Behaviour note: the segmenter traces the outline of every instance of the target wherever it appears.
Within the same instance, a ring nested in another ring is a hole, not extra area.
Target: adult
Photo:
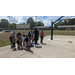
[[[37,40],[38,38],[37,42],[39,39],[39,28],[38,31],[38,37]],[[37,44],[39,45],[38,42]]]
[[[37,43],[38,37],[38,31],[36,27],[35,28],[34,32],[35,34],[35,47],[37,47]]]
[[[43,44],[43,37],[45,36],[43,30],[41,30],[40,35],[41,40],[40,43]]]

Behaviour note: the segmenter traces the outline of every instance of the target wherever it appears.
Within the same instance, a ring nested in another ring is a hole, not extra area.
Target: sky
[[[36,17],[34,16],[10,16],[10,23],[16,23],[17,24],[22,23],[26,23],[28,18],[31,17],[35,20],[33,21],[36,21]],[[40,21],[44,23],[44,26],[51,26],[51,21],[53,21],[57,20],[60,16],[37,16],[37,21]],[[9,22],[9,17],[7,16],[0,16],[0,20],[3,19],[7,19]],[[64,19],[72,18],[75,18],[75,16],[65,16],[61,19],[63,20]]]

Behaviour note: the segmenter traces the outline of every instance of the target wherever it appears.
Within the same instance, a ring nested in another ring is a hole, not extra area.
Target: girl
[[[41,40],[40,43],[43,44],[43,37],[45,36],[43,30],[40,32],[40,36]]]
[[[29,37],[28,42],[28,51],[32,53],[34,52],[30,49],[31,43],[31,37]]]
[[[15,37],[13,33],[12,38],[13,46],[13,50],[16,50],[15,43]]]
[[[25,35],[23,35],[23,46],[25,46],[25,39],[26,39]]]
[[[22,37],[20,33],[19,38],[19,44],[21,48],[22,46]]]

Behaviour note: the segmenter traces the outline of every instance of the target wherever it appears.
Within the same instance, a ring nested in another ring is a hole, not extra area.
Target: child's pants
[[[15,47],[15,43],[13,43],[13,47]]]
[[[43,43],[43,36],[41,36],[41,43]]]

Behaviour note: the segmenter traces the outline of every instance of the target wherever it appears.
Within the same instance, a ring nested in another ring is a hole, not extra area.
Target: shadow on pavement
[[[48,45],[45,43],[41,44],[44,45]]]

